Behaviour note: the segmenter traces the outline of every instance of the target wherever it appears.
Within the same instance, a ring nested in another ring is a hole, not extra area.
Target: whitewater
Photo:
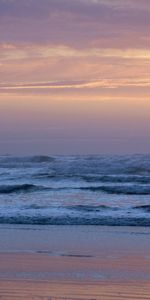
[[[34,224],[43,225],[47,224],[52,225],[97,225],[120,226],[150,226],[150,155],[126,155],[122,156],[114,155],[84,155],[70,156],[35,156],[17,157],[4,155],[0,157],[0,224]]]

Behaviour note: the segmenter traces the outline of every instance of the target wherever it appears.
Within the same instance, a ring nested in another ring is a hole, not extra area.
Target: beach
[[[150,228],[133,227],[81,226],[57,226],[9,225],[0,225],[0,299],[71,299],[108,299],[149,299],[150,291],[150,257],[149,253],[150,245]]]
[[[150,300],[150,0],[0,0],[0,300]]]

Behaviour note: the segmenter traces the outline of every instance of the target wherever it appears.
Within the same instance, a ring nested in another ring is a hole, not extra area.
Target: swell
[[[81,177],[81,179],[85,180],[87,182],[96,182],[111,183],[137,183],[146,184],[150,184],[150,176],[143,176],[137,175],[133,176],[129,175],[124,176],[124,175],[117,176],[115,175],[110,175],[100,176],[102,175],[96,176],[90,176],[86,175]]]
[[[55,161],[55,158],[54,157],[41,155],[42,156],[34,156],[30,158],[30,161],[33,163],[44,163],[51,162]]]
[[[143,210],[145,212],[150,212],[150,205],[141,205],[133,207],[134,209],[139,210]]]
[[[23,167],[24,168],[31,168],[37,165],[44,164],[44,165],[49,163],[49,164],[55,161],[55,158],[50,156],[41,155],[39,156],[27,156],[23,157],[5,156],[0,156],[0,166],[3,168],[9,169],[10,168],[18,168],[18,169]]]
[[[88,183],[93,183],[97,182],[106,183],[133,183],[150,184],[150,176],[143,176],[137,175],[133,176],[129,175],[123,176],[125,175],[116,176],[118,175],[89,175],[71,174],[62,174],[58,172],[56,173],[42,172],[38,172],[40,173],[34,174],[33,173],[32,178],[39,179],[45,179],[64,180],[79,180],[84,181]]]
[[[22,207],[22,209],[29,210],[46,210],[44,209],[53,210],[65,210],[67,213],[68,214],[72,212],[81,213],[98,213],[96,212],[102,213],[104,212],[109,213],[117,211],[120,212],[120,210],[125,214],[129,212],[134,212],[140,210],[141,210],[147,213],[150,213],[150,205],[143,205],[133,206],[125,208],[121,208],[116,206],[100,205],[78,205],[60,206],[45,205],[31,204],[32,205],[27,205]]]
[[[141,186],[137,185],[131,186],[123,185],[120,185],[116,186],[95,186],[85,187],[79,188],[83,190],[88,190],[94,192],[104,192],[110,194],[116,194],[133,195],[149,195],[150,193],[150,186]]]
[[[17,185],[1,185],[0,188],[0,194],[8,194],[21,192],[23,193],[39,191],[50,191],[75,190],[85,191],[101,193],[102,192],[109,194],[113,194],[136,195],[150,195],[150,186],[130,185],[114,185],[91,186],[68,187],[70,186],[63,187],[59,187],[41,186],[33,184],[19,184]]]
[[[62,210],[62,209],[69,212],[70,211],[87,212],[99,212],[107,210],[115,210],[120,209],[116,207],[112,207],[104,205],[73,205],[65,206],[45,205],[31,204],[32,205],[28,205],[21,207],[24,209],[32,209],[36,210],[47,209],[58,209]]]
[[[85,212],[97,212],[108,211],[108,210],[115,211],[120,209],[117,207],[112,207],[105,205],[74,205],[70,206],[67,206],[66,208],[74,211]]]
[[[8,194],[20,192],[31,192],[36,191],[42,188],[33,184],[21,184],[19,185],[6,185],[0,186],[0,194]]]
[[[53,165],[57,173],[61,168],[62,173],[69,174],[73,173],[76,174],[102,174],[106,175],[111,174],[118,174],[141,175],[150,175],[150,155],[131,155],[117,156],[103,155],[83,156],[85,155],[77,156],[56,156],[38,155],[33,156],[18,157],[10,156],[0,156],[0,165],[7,168],[14,167],[18,168],[22,166],[29,167],[33,166],[33,167],[37,164],[43,163],[50,166],[54,161]]]

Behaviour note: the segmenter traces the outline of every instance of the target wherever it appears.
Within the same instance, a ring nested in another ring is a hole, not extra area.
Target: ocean
[[[150,226],[150,155],[127,155],[121,156],[115,155],[100,155],[54,156],[36,156],[16,157],[15,156],[0,156],[0,224],[26,224],[49,225],[95,225],[118,226]]]

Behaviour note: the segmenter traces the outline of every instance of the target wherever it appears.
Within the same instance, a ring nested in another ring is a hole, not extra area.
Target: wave
[[[98,186],[82,187],[79,189],[84,190],[88,190],[92,192],[104,192],[110,194],[116,194],[133,195],[150,195],[150,186],[142,186],[136,185],[132,186],[126,185],[119,185],[117,186]]]
[[[42,188],[39,186],[37,186],[33,184],[21,184],[19,185],[6,185],[0,186],[0,194],[8,194],[20,192],[31,192],[36,191]]]
[[[111,174],[120,174],[141,175],[150,173],[150,155],[129,155],[119,156],[113,155],[115,156],[105,155],[96,155],[90,156],[86,155],[70,156],[59,156],[37,155],[32,156],[26,156],[22,157],[22,156],[17,157],[13,156],[0,156],[0,164],[4,164],[8,165],[14,163],[20,164],[25,163],[41,163],[56,162],[58,169],[63,166],[64,171],[69,173],[72,169],[77,174],[79,170],[79,174],[109,174],[109,170]]]
[[[62,174],[58,172],[52,172],[51,170],[48,172],[38,172],[32,175],[32,178],[37,179],[44,179],[63,180],[73,180],[84,181],[88,183],[99,183],[97,182],[106,183],[135,183],[146,184],[150,184],[150,176],[141,176],[137,175],[133,176],[129,175],[118,175],[120,176],[114,175],[89,175],[71,174]]]
[[[36,163],[41,163],[54,162],[55,160],[55,158],[53,157],[41,155],[42,156],[33,156],[30,160],[31,162]]]
[[[112,194],[137,195],[150,195],[150,186],[128,185],[117,185],[93,186],[80,186],[78,187],[72,186],[57,187],[43,186],[32,184],[17,184],[13,185],[1,185],[0,188],[0,194],[8,194],[21,192],[23,193],[41,191],[47,191],[45,192],[52,191],[62,191],[69,190],[71,191],[76,190],[93,192],[100,193]]]
[[[103,213],[120,212],[124,212],[124,214],[129,213],[129,212],[132,213],[136,210],[142,210],[147,213],[149,213],[150,211],[150,205],[145,205],[133,206],[126,208],[121,208],[116,206],[100,205],[79,205],[81,204],[75,205],[70,205],[62,207],[49,205],[44,205],[32,204],[30,205],[22,206],[22,209],[29,210],[51,210],[58,211],[58,210],[67,212],[68,213],[72,212],[83,213]]]
[[[150,173],[150,167],[148,166],[131,166],[127,168],[127,173],[130,174],[139,174],[140,175],[141,174]]]
[[[80,205],[60,206],[43,205],[44,206],[35,204],[18,206],[13,207],[13,206],[8,207],[5,209],[3,208],[0,213],[0,223],[11,224],[22,224],[45,225],[86,225],[121,226],[143,226],[150,227],[150,205],[130,207],[126,208],[115,207],[103,205]],[[137,211],[139,210],[143,210],[142,214]]]
[[[118,175],[107,175],[103,176],[99,175],[95,176],[87,175],[84,176],[84,175],[80,177],[80,178],[87,182],[96,182],[111,183],[137,183],[146,184],[150,184],[150,176],[141,176],[137,175],[133,176],[129,175],[123,176],[125,175],[120,176],[122,175],[116,176]]]
[[[44,210],[50,213],[62,212],[69,214],[73,212],[80,213],[95,213],[99,212],[99,213],[107,211],[115,211],[119,210],[119,207],[114,207],[103,205],[72,205],[64,206],[46,205],[42,205],[34,203],[32,204],[27,205],[23,205],[18,209],[25,210],[30,210],[34,211],[39,210]]]
[[[69,178],[58,174],[53,174],[46,172],[38,172],[40,173],[33,174],[32,177],[34,179],[60,179],[58,180],[62,179]]]
[[[1,167],[6,168],[19,168],[23,167],[30,168],[35,166],[33,165],[40,164],[51,163],[55,161],[55,158],[50,156],[40,155],[36,155],[38,156],[27,156],[23,157],[7,156],[0,156],[0,163]]]
[[[85,212],[100,212],[109,210],[113,210],[115,211],[120,209],[116,207],[112,207],[104,205],[73,205],[71,206],[67,206],[66,208],[71,210]]]
[[[118,217],[116,218],[108,216],[92,217],[94,218],[76,216],[76,217],[65,215],[67,216],[49,216],[51,217],[43,216],[23,216],[17,215],[19,216],[0,216],[0,224],[20,224],[41,225],[85,225],[116,226],[140,226],[149,227],[150,225],[150,218],[138,217],[139,218],[135,217],[130,218],[126,217]]]
[[[139,210],[142,210],[146,212],[150,212],[150,205],[139,205],[141,206],[136,206],[132,208]]]

